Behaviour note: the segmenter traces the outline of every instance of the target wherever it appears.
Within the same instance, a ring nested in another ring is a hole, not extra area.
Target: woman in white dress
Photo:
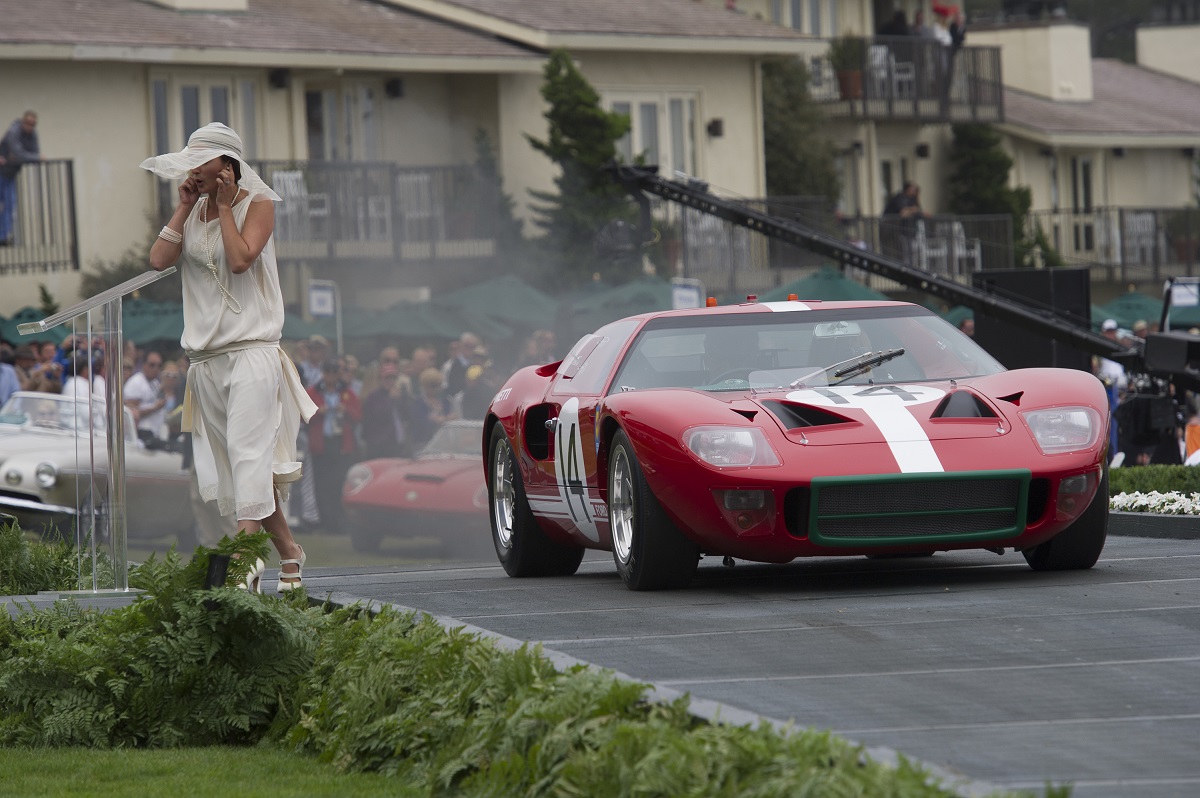
[[[184,301],[184,331],[180,342],[190,360],[183,413],[184,429],[192,431],[193,453],[201,498],[216,502],[222,516],[235,516],[240,530],[255,532],[265,528],[281,558],[279,591],[300,586],[305,555],[292,536],[283,509],[288,485],[301,475],[295,449],[300,420],[308,421],[316,409],[304,389],[292,362],[279,346],[284,318],[273,237],[275,218],[273,202],[281,200],[242,159],[242,139],[224,124],[213,123],[195,131],[182,151],[147,159],[140,166],[168,179],[181,179],[178,206],[150,249],[150,267],[160,271],[179,261]],[[252,568],[246,587],[259,591],[264,564],[261,560]]]

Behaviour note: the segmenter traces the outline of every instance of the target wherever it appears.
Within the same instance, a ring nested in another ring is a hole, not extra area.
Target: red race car
[[[485,420],[483,440],[493,546],[511,576],[574,574],[585,548],[609,549],[627,587],[642,590],[686,586],[703,554],[779,563],[806,556],[921,555],[952,549],[1014,549],[1036,570],[1087,569],[1095,564],[1106,540],[1108,511],[1106,456],[1109,416],[1106,392],[1094,375],[1070,369],[1007,370],[970,339],[932,312],[908,303],[788,301],[650,313],[616,321],[581,339],[562,362],[520,370],[495,396]]]
[[[348,521],[352,546],[359,552],[377,552],[384,537],[436,537],[444,552],[475,554],[485,552],[488,538],[487,501],[478,449],[483,422],[476,420],[459,420],[445,423],[414,459],[384,458],[357,463],[348,471],[343,490],[343,504]]]

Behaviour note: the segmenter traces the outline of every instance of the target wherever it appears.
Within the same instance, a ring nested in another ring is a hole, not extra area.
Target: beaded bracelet
[[[182,235],[166,226],[164,226],[157,236],[171,243],[179,244],[182,243]]]

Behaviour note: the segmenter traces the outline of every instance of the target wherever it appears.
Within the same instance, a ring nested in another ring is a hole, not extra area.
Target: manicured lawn
[[[163,750],[98,750],[79,748],[24,749],[0,748],[0,794],[25,798],[127,798],[131,796],[193,798],[365,798],[418,795],[395,779],[375,774],[342,774],[312,758],[268,746],[245,748],[216,747]]]

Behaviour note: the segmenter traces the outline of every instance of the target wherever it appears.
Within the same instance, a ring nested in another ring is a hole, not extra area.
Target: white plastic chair
[[[963,225],[960,221],[952,221],[951,226],[951,246],[953,254],[952,262],[956,274],[969,274],[981,270],[981,246],[979,238],[967,239]],[[964,271],[963,267],[964,262],[968,268]]]
[[[397,199],[403,225],[404,241],[445,241],[442,209],[435,200],[432,183],[432,177],[429,173],[411,172],[402,172],[397,175]]]
[[[911,98],[915,91],[915,65],[910,62],[898,63],[890,49],[885,45],[875,44],[868,47],[868,64],[871,80],[872,96],[878,98]]]
[[[918,267],[926,271],[934,271],[945,274],[949,268],[949,251],[947,239],[941,236],[928,234],[924,220],[918,219],[916,223],[916,234],[913,240],[914,262]]]

